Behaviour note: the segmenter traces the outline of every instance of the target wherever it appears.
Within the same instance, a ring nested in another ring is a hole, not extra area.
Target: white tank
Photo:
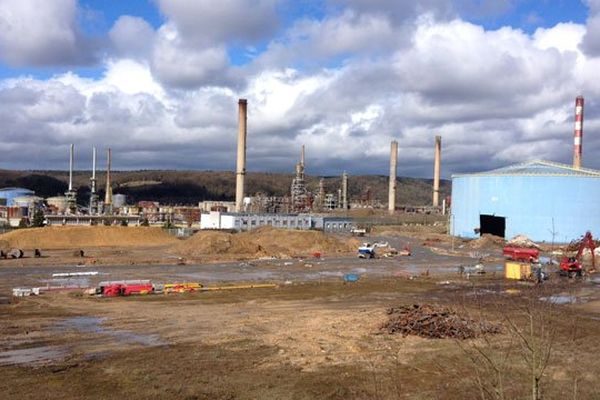
[[[114,194],[112,198],[113,200],[113,207],[118,208],[119,208],[123,207],[126,203],[126,195],[122,194]]]
[[[13,198],[13,202],[14,206],[19,207],[29,207],[39,203],[43,200],[42,198],[35,196],[21,196]]]
[[[50,206],[56,207],[58,212],[61,213],[65,212],[68,206],[67,198],[64,196],[58,196],[54,197],[50,197],[46,199],[47,204]]]

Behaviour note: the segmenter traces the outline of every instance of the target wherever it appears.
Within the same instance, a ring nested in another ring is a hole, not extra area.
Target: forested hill
[[[142,171],[112,171],[113,193],[122,193],[128,195],[128,202],[135,202],[141,200],[155,200],[162,204],[181,205],[192,205],[204,200],[233,200],[235,196],[235,176],[234,172],[210,171],[140,170]],[[22,171],[0,170],[0,187],[24,187],[35,191],[37,195],[44,197],[62,195],[67,190],[68,178],[68,171]],[[246,192],[250,195],[260,192],[275,196],[281,196],[289,193],[293,175],[289,174],[263,173],[247,173]],[[432,180],[400,177],[398,181],[398,205],[427,205],[431,203],[432,189]],[[388,189],[388,176],[366,175],[355,176],[349,175],[349,195],[351,199],[357,198],[369,187],[374,197],[386,205]],[[86,204],[89,194],[90,172],[75,172],[74,177],[74,185],[77,190],[80,204]],[[326,192],[335,193],[341,186],[341,178],[337,176],[324,177]],[[313,192],[318,192],[319,176],[307,176],[307,187]],[[103,197],[106,177],[105,173],[98,173],[97,178],[99,193]],[[450,194],[450,181],[441,181],[441,198]]]

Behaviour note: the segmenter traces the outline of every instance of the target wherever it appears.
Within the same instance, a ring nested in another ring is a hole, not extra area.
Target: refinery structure
[[[82,204],[73,181],[75,145],[69,146],[69,169],[68,188],[64,195],[42,199],[26,188],[5,188],[0,191],[0,223],[11,226],[28,225],[37,209],[43,211],[45,224],[163,225],[196,229],[222,229],[247,230],[266,225],[284,228],[348,231],[355,227],[350,211],[356,209],[387,209],[389,217],[406,208],[397,206],[398,192],[403,190],[398,181],[398,140],[392,140],[390,144],[388,195],[387,202],[374,198],[370,187],[363,187],[359,196],[350,197],[349,187],[352,177],[345,171],[341,171],[336,185],[327,184],[323,176],[316,187],[309,187],[306,174],[308,149],[302,144],[298,150],[298,157],[287,195],[276,195],[269,193],[248,193],[246,183],[248,130],[248,100],[239,98],[237,115],[238,123],[235,181],[235,199],[228,201],[207,200],[192,206],[178,206],[162,205],[150,199],[129,204],[124,194],[114,193],[111,177],[112,149],[106,149],[106,181],[102,198],[98,195],[97,166],[97,148],[91,148],[91,175],[89,179],[89,199]],[[578,95],[575,104],[574,150],[572,167],[547,161],[531,161],[487,172],[453,175],[452,198],[440,195],[442,136],[433,135],[433,172],[431,203],[426,207],[412,207],[418,212],[446,214],[450,233],[457,236],[474,237],[487,233],[504,237],[523,232],[534,239],[549,240],[548,227],[553,224],[567,237],[575,235],[581,224],[596,222],[600,217],[580,212],[591,207],[575,207],[571,213],[563,211],[570,208],[563,202],[577,200],[577,204],[589,202],[590,193],[597,193],[600,173],[582,167],[582,146],[584,99]],[[538,206],[528,206],[538,196],[548,192],[549,199],[540,212]],[[569,198],[549,195],[555,189],[567,185],[572,188]]]

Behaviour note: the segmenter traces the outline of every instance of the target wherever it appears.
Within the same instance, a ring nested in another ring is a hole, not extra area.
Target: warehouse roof
[[[534,160],[526,162],[512,165],[489,171],[469,174],[453,174],[452,177],[473,176],[567,176],[590,177],[600,178],[600,171],[591,169],[584,168],[576,169],[569,165],[553,162],[541,160]]]

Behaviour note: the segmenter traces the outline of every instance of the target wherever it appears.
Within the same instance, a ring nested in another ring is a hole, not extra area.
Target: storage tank
[[[14,197],[12,200],[13,206],[18,207],[24,207],[28,208],[33,207],[41,203],[44,200],[40,197],[27,195],[29,196],[22,196]]]
[[[36,193],[33,191],[25,188],[9,187],[0,189],[0,205],[14,206],[14,202],[13,199],[17,197],[28,196],[32,196]]]
[[[536,241],[557,242],[568,242],[581,236],[589,229],[596,237],[600,236],[600,171],[589,169],[575,169],[568,165],[545,161],[537,160],[485,172],[468,174],[456,174],[452,176],[452,209],[450,233],[456,236],[474,238],[486,233],[508,238],[523,234]]]
[[[58,213],[63,213],[67,210],[68,204],[67,198],[64,196],[56,196],[54,197],[50,197],[46,199],[47,204],[56,208]]]
[[[126,195],[122,194],[114,194],[112,198],[113,200],[113,202],[112,203],[114,208],[119,208],[123,207],[126,203]]]

